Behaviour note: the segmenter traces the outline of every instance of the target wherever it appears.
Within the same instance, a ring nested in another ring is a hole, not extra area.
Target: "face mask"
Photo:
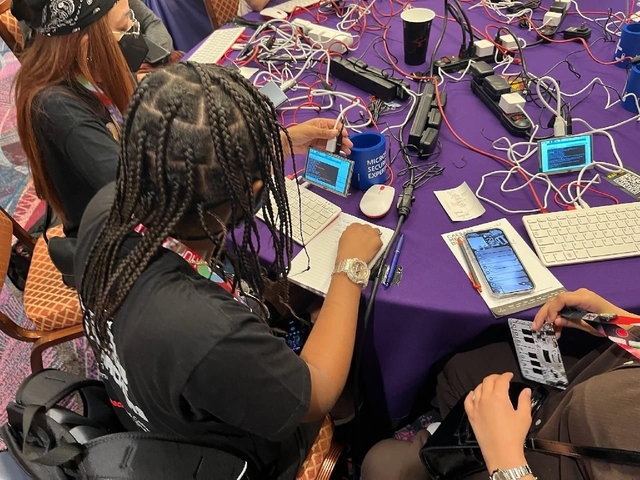
[[[138,71],[149,50],[145,40],[142,34],[134,35],[136,34],[124,34],[118,43],[124,57],[130,69],[134,73]]]

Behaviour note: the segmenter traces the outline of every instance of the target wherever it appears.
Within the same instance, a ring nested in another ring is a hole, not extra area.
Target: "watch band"
[[[501,480],[518,480],[523,478],[529,475],[533,475],[533,473],[528,465],[517,467],[505,470],[496,469],[490,476],[490,480],[495,480],[497,477]],[[499,477],[495,476],[500,473]],[[534,478],[536,480],[538,479],[535,476]]]

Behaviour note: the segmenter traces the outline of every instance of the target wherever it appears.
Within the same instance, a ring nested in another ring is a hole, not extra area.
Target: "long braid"
[[[254,215],[256,199],[253,189],[255,180],[262,180],[265,212],[276,258],[270,268],[280,281],[286,282],[293,246],[290,236],[291,222],[284,178],[284,151],[281,138],[281,129],[273,105],[241,76],[225,68],[187,63],[175,65],[148,75],[140,84],[132,99],[123,128],[114,203],[105,224],[89,254],[81,283],[80,294],[85,313],[84,320],[89,339],[97,351],[111,350],[108,324],[122,304],[140,276],[161,250],[163,241],[178,232],[193,219],[221,252],[227,235],[213,235],[210,230],[213,219],[223,223],[212,207],[229,205],[232,222],[243,221],[244,229],[240,237],[231,227],[231,248],[228,253],[236,269],[237,281],[244,280],[259,294],[265,287],[264,272],[258,260],[261,243]],[[122,250],[137,223],[145,225],[147,231],[127,254]],[[219,225],[225,233],[228,225]]]

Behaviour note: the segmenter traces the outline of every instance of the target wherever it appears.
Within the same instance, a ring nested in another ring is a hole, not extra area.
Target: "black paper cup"
[[[430,33],[432,22],[435,17],[435,12],[427,8],[411,8],[403,11],[400,16],[403,22],[403,31],[404,47],[405,63],[409,65],[420,65],[425,63]]]

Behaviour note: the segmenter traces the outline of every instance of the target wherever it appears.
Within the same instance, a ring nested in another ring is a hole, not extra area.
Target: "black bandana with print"
[[[41,34],[49,36],[70,34],[78,31],[97,21],[109,12],[117,0],[13,0],[12,5],[12,13],[19,20],[23,20],[32,28]]]

